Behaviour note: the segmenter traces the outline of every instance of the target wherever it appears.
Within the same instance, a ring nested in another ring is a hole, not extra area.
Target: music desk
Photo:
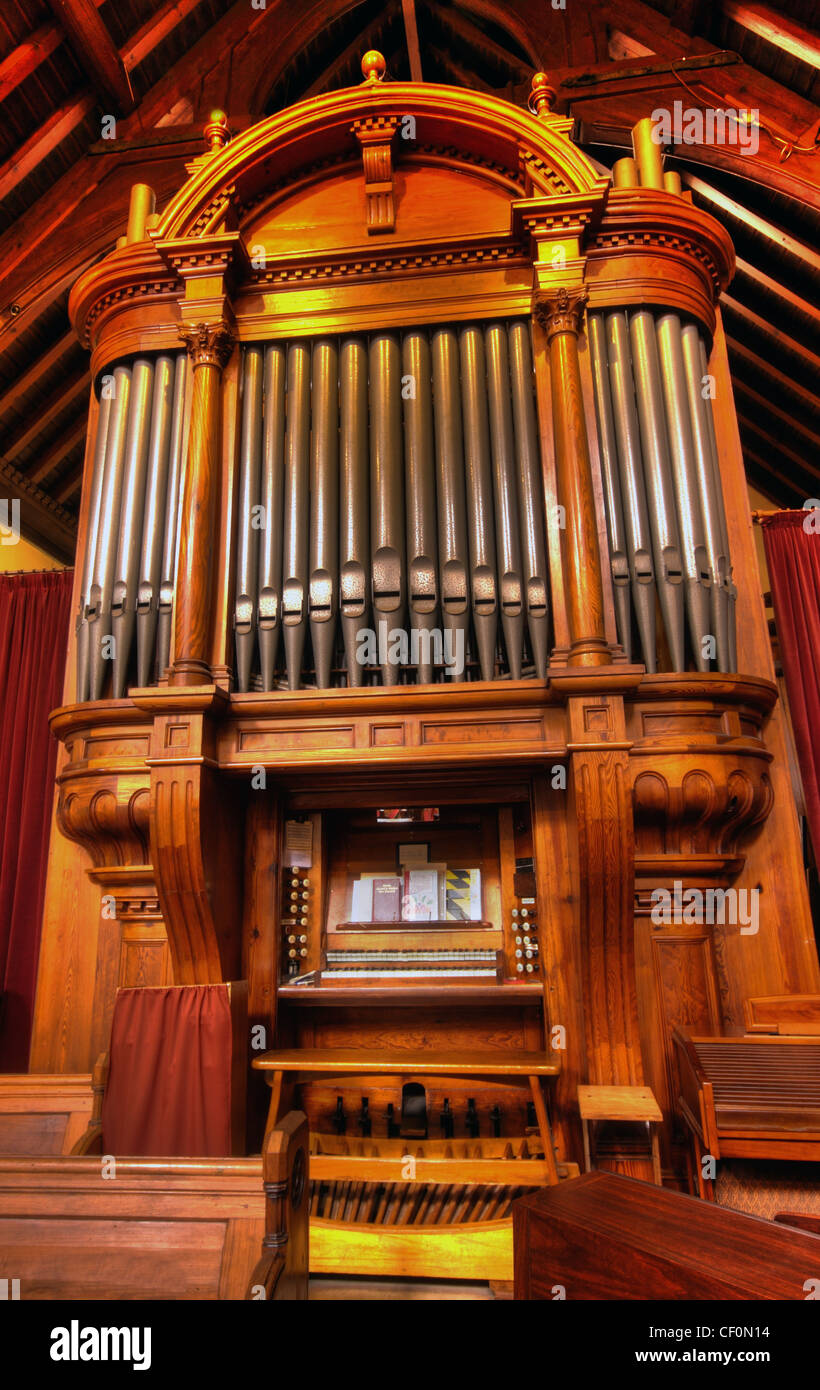
[[[703,1200],[612,1173],[595,1171],[519,1199],[513,1206],[515,1300],[554,1300],[556,1286],[563,1286],[567,1300],[805,1300],[807,1280],[820,1279],[820,1236],[722,1208]]]

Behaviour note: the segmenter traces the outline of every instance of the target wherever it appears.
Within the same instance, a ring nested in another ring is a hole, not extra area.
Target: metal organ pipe
[[[411,634],[432,633],[437,623],[438,594],[436,512],[430,349],[426,331],[406,332],[402,342],[402,392],[404,408],[404,428],[406,487],[407,576]],[[431,683],[435,677],[432,638],[418,639],[417,679],[419,683]]]
[[[446,631],[461,635],[460,639],[466,652],[469,623],[467,581],[467,544],[460,386],[459,348],[456,333],[450,329],[436,329],[432,336],[432,359],[435,427],[439,562],[443,626]],[[455,678],[455,665],[449,668],[448,674]]]
[[[312,414],[310,492],[311,499],[309,605],[309,618],[317,687],[330,687],[335,634],[338,574],[338,349],[334,339],[323,339],[314,343],[312,361]]]
[[[616,310],[605,317],[606,349],[608,356],[610,398],[617,451],[632,593],[644,662],[649,673],[656,670],[656,632],[655,609],[656,597],[652,539],[647,509],[639,423],[637,414],[627,318],[625,313]]]
[[[517,321],[509,324],[508,331],[512,400],[518,470],[518,495],[524,571],[524,590],[530,646],[537,676],[545,679],[548,662],[548,589],[545,532],[545,516],[534,393],[532,356],[529,322]]]
[[[123,479],[125,445],[131,382],[131,367],[119,365],[114,370],[113,395],[106,439],[106,450],[98,532],[88,610],[89,640],[89,697],[95,701],[101,699],[106,670],[103,643],[110,637],[111,605]]]
[[[93,470],[89,502],[88,518],[77,630],[76,667],[76,698],[79,703],[88,700],[89,672],[89,634],[88,615],[91,599],[91,588],[95,565],[96,548],[98,542],[106,456],[106,451],[111,405],[110,394],[101,396],[97,418]]]
[[[513,680],[521,677],[523,647],[523,617],[519,523],[516,493],[513,428],[510,398],[507,340],[504,326],[496,324],[485,329],[490,423],[495,486],[497,542],[501,601],[501,619],[509,667]]]
[[[520,674],[523,649],[522,549],[529,602],[530,642],[539,674],[547,665],[546,559],[539,449],[528,324],[412,329],[247,347],[243,354],[240,443],[240,525],[235,562],[237,686],[247,691],[253,675],[257,627],[262,690],[276,686],[279,628],[283,630],[288,686],[299,688],[308,623],[319,689],[331,686],[339,618],[349,687],[362,686],[370,657],[364,636],[375,627],[382,684],[395,684],[412,664],[418,684],[436,680],[441,626],[467,644],[472,610],[481,678],[493,679],[497,656],[499,580],[503,578],[509,609],[506,618],[513,674]],[[463,667],[447,653],[448,677],[462,679]],[[495,544],[499,514],[506,536],[503,556]],[[264,526],[252,524],[257,498],[264,513]]]
[[[729,626],[729,606],[727,586],[728,562],[721,519],[722,499],[713,467],[707,413],[711,408],[703,396],[699,330],[695,324],[689,324],[682,327],[681,342],[690,420],[710,579],[711,629],[716,639],[718,669],[723,672],[730,671]]]
[[[367,625],[369,614],[369,554],[370,548],[368,426],[368,357],[366,343],[360,338],[343,339],[340,357],[340,610],[349,686],[356,687],[363,683],[364,664],[359,655],[358,633]]]
[[[609,460],[617,454],[626,551],[632,582],[632,596],[647,670],[656,670],[654,635],[654,580],[649,535],[661,576],[658,592],[675,670],[684,669],[684,620],[688,628],[698,669],[709,670],[704,638],[714,635],[718,670],[733,670],[736,656],[730,558],[712,412],[702,386],[708,367],[700,329],[671,312],[641,310],[631,313],[629,328],[624,310],[590,315],[590,342],[607,514],[613,550],[617,554],[618,508],[609,479]],[[610,416],[602,383],[608,374]],[[626,620],[619,603],[619,622]]]
[[[264,527],[259,533],[258,586],[258,635],[262,688],[267,691],[273,689],[277,650],[281,625],[282,549],[283,538],[282,523],[284,487],[285,393],[287,366],[287,350],[282,344],[271,344],[265,350],[263,392],[263,413],[264,417],[260,498],[263,513]]]
[[[163,353],[155,360],[150,443],[149,447],[137,603],[137,682],[140,687],[148,685],[151,679],[156,644],[157,610],[162,554],[163,528],[167,498],[168,470],[174,396],[175,358]]]
[[[237,681],[240,692],[248,692],[254,647],[258,574],[258,528],[254,526],[254,510],[259,502],[262,443],[263,369],[263,353],[261,348],[247,347],[243,354],[242,403],[236,580],[234,616],[237,668]]]
[[[628,660],[632,660],[629,551],[622,505],[617,456],[617,449],[611,399],[604,322],[601,314],[591,312],[588,316],[589,336],[602,477],[604,489],[610,552],[610,564],[619,636]]]
[[[478,327],[466,327],[460,332],[462,415],[470,560],[470,587],[474,628],[482,680],[492,680],[494,673],[498,620],[497,577],[492,472],[487,411],[486,366],[483,333]]]
[[[156,666],[158,677],[162,675],[170,663],[172,613],[175,583],[179,508],[181,504],[181,479],[186,454],[190,411],[192,379],[187,354],[183,352],[177,355],[175,367],[171,430],[167,482],[157,615]]]
[[[729,619],[728,625],[729,671],[737,671],[736,620],[735,612],[736,608],[737,590],[732,580],[732,569],[726,516],[723,504],[723,497],[719,458],[712,405],[710,399],[706,407],[706,418],[710,443],[716,491],[720,505],[718,514],[723,538],[723,548],[727,558],[726,586],[728,599]],[[703,380],[709,375],[708,357],[703,340],[700,336],[700,356]]]
[[[308,562],[310,395],[310,348],[308,344],[297,342],[290,345],[288,353],[287,420],[285,462],[284,547],[283,570],[283,627],[288,683],[290,689],[299,689],[305,638]]]
[[[133,363],[121,506],[119,539],[111,604],[111,626],[114,646],[113,655],[112,690],[113,698],[121,698],[125,692],[129,655],[133,637],[136,617],[136,593],[139,569],[151,418],[154,366],[151,360],[139,358]]]
[[[684,609],[682,589],[682,568],[674,491],[670,467],[669,450],[654,317],[650,311],[642,309],[630,314],[630,331],[634,373],[645,469],[645,482],[649,517],[653,535],[659,598],[675,671],[684,670]]]
[[[710,618],[710,581],[693,442],[681,339],[681,324],[677,313],[663,313],[657,319],[657,333],[670,453],[672,479],[675,493],[684,576],[684,591],[695,662],[699,670],[709,670],[710,660],[703,650],[711,633]]]
[[[401,351],[396,334],[382,333],[372,336],[369,353],[370,404],[371,524],[371,566],[373,606],[379,645],[380,664],[384,685],[394,685],[399,681],[399,663],[390,659],[390,633],[402,625],[405,603],[405,549],[404,490],[401,432]]]

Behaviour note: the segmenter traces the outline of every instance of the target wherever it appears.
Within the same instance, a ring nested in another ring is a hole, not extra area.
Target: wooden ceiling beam
[[[816,395],[764,360],[755,353],[745,344],[727,334],[726,341],[729,350],[751,365],[756,371],[773,382],[780,393],[785,392],[793,396],[799,403],[802,409],[806,409],[813,415],[817,414],[820,404]]]
[[[58,503],[63,504],[81,488],[83,475],[83,463],[81,459],[78,464],[71,468],[69,472],[62,478],[54,489],[53,495]]]
[[[811,248],[703,181],[695,175],[686,172],[683,177],[684,184],[696,194],[753,232],[761,235],[784,252],[804,262],[814,270],[820,272],[820,255]]]
[[[794,293],[785,286],[772,279],[756,266],[736,256],[736,268],[739,273],[773,295],[781,299],[793,309],[808,319],[820,324],[820,308],[803,299]]]
[[[816,35],[781,12],[776,12],[766,5],[754,3],[740,3],[736,0],[723,0],[722,9],[724,16],[790,57],[820,71],[820,43]]]
[[[415,5],[414,0],[401,0],[403,19],[410,65],[411,79],[417,82],[423,82],[423,75]]]
[[[32,482],[39,485],[53,472],[57,469],[60,463],[73,448],[85,437],[87,429],[87,416],[84,412],[66,434],[61,436],[55,443],[40,459],[35,466],[27,469],[24,475]],[[58,496],[56,500],[64,500]]]
[[[771,448],[776,456],[780,456],[791,464],[820,479],[820,467],[808,462],[805,457],[797,453],[767,431],[754,419],[745,414],[741,408],[738,412],[738,421],[745,429],[753,431],[757,435]]]
[[[800,342],[774,327],[771,323],[756,314],[744,304],[725,293],[721,296],[721,307],[727,307],[751,327],[769,338],[774,347],[799,357],[813,372],[820,373],[820,358]]]
[[[139,66],[151,52],[173,32],[177,25],[202,4],[205,0],[167,0],[160,10],[142,25],[140,29],[129,39],[128,46],[120,53],[126,70],[130,71]]]
[[[55,50],[63,40],[63,36],[56,25],[47,23],[36,29],[0,62],[0,103],[4,100],[44,62]]]
[[[0,487],[8,498],[20,500],[21,535],[61,561],[69,565],[73,563],[76,546],[76,521],[66,510],[12,467],[0,461]]]
[[[398,11],[398,0],[389,0],[376,19],[370,22],[321,73],[304,93],[302,99],[322,94],[331,89],[336,77],[343,74],[353,64],[358,68],[362,56],[367,50],[376,46],[385,27]]]
[[[95,97],[84,95],[66,102],[57,109],[42,126],[0,166],[0,200],[4,199],[84,121],[96,105]]]
[[[527,75],[532,71],[531,66],[523,59],[507,50],[488,36],[462,11],[449,7],[442,9],[439,16],[441,22],[461,39],[476,50],[495,61],[500,66]]]
[[[27,425],[2,446],[2,456],[7,463],[12,463],[34,439],[38,437],[52,421],[59,417],[69,406],[75,400],[89,389],[89,381],[87,369],[83,369],[63,383],[54,391],[46,402],[33,413],[31,423]]]
[[[765,414],[769,414],[788,428],[790,432],[796,433],[805,437],[814,451],[820,450],[820,436],[801,421],[800,417],[790,414],[776,405],[756,391],[740,378],[733,373],[732,378],[732,386],[735,396],[739,393],[751,401],[757,409]]]
[[[73,330],[69,329],[41,356],[33,360],[19,377],[10,383],[0,395],[0,417],[20,399],[40,377],[44,376],[73,346],[77,346],[77,337]]]
[[[127,71],[109,31],[98,13],[94,0],[47,0],[54,15],[67,34],[81,69],[87,76],[93,89],[98,95],[113,102],[118,113],[125,115],[134,110],[136,102]]]
[[[793,492],[796,498],[800,499],[803,495],[801,488],[791,479],[778,472],[770,463],[762,458],[756,451],[752,449],[741,439],[741,445],[744,458],[752,462],[754,466],[771,476],[777,483],[781,497],[789,491]]]

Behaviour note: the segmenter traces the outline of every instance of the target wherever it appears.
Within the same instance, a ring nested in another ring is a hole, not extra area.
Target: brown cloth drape
[[[227,984],[158,988],[129,988],[118,991],[112,1024],[110,1066],[102,1113],[103,1151],[112,1155],[153,1156],[225,1157],[231,1154],[231,1100],[232,1024]]]
[[[48,714],[61,703],[69,621],[73,572],[0,574],[0,993],[0,1071],[27,1071],[44,894],[57,748],[48,726]]]
[[[812,530],[817,520],[811,512],[779,512],[762,520],[762,527],[780,650],[805,797],[807,818],[816,856],[820,857],[820,654],[820,536]]]

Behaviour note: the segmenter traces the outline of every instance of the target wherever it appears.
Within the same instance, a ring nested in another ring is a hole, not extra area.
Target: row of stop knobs
[[[310,881],[308,876],[300,874],[298,870],[291,870],[286,886],[283,919],[286,955],[288,962],[288,973],[293,976],[299,972],[299,962],[308,956],[308,938],[306,929],[309,921],[308,910],[310,891]]]
[[[535,914],[535,908],[533,904],[528,907],[516,907],[512,909],[512,925],[515,946],[514,953],[516,972],[520,974],[537,974],[538,967],[539,947],[537,934],[538,926]]]

